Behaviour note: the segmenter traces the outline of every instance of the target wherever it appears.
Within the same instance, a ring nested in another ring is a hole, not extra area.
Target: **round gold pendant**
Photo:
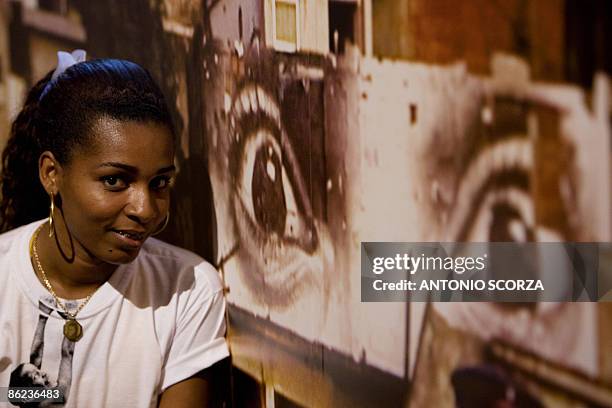
[[[69,340],[73,342],[80,340],[83,334],[82,326],[74,319],[67,319],[64,325],[63,330],[64,336]]]

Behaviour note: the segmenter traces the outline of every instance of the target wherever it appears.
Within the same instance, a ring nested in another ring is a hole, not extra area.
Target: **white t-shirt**
[[[161,392],[229,355],[225,338],[225,304],[220,279],[216,270],[197,255],[152,238],[146,241],[136,259],[129,264],[119,266],[109,280],[97,290],[76,317],[83,328],[83,337],[77,342],[68,341],[63,334],[64,319],[60,315],[52,297],[36,276],[30,260],[29,242],[35,230],[43,221],[39,221],[0,235],[0,387],[8,387],[12,376],[27,377],[51,386],[59,386],[67,395],[65,407],[147,407],[155,405]],[[80,301],[64,301],[67,306],[76,308]],[[12,405],[0,402],[1,407]]]

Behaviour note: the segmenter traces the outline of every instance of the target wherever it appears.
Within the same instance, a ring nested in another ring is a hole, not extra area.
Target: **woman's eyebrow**
[[[119,168],[126,171],[130,173],[138,174],[139,172],[137,167],[117,162],[104,162],[97,166],[97,168],[106,167],[110,167]],[[173,171],[177,170],[176,169],[175,165],[171,165],[160,169],[155,174],[161,174]]]
[[[156,172],[156,174],[160,174],[168,172],[175,171],[176,169],[175,165],[171,165],[160,169]]]
[[[97,168],[106,167],[113,167],[122,169],[128,172],[134,173],[138,173],[138,169],[136,167],[128,165],[123,163],[115,162],[104,162],[97,166]]]

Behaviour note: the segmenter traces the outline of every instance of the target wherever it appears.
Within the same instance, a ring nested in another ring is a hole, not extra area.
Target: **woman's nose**
[[[145,188],[135,188],[130,196],[130,200],[126,207],[126,212],[129,217],[135,219],[142,224],[146,224],[158,217],[159,213],[153,194],[149,190],[148,186]]]

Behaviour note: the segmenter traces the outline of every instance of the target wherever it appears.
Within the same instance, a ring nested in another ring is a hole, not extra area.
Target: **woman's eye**
[[[158,190],[162,190],[168,188],[171,184],[171,178],[169,177],[162,177],[154,180],[151,184],[153,189]]]
[[[106,176],[102,178],[105,187],[114,190],[125,188],[126,184],[120,177],[114,176]]]

